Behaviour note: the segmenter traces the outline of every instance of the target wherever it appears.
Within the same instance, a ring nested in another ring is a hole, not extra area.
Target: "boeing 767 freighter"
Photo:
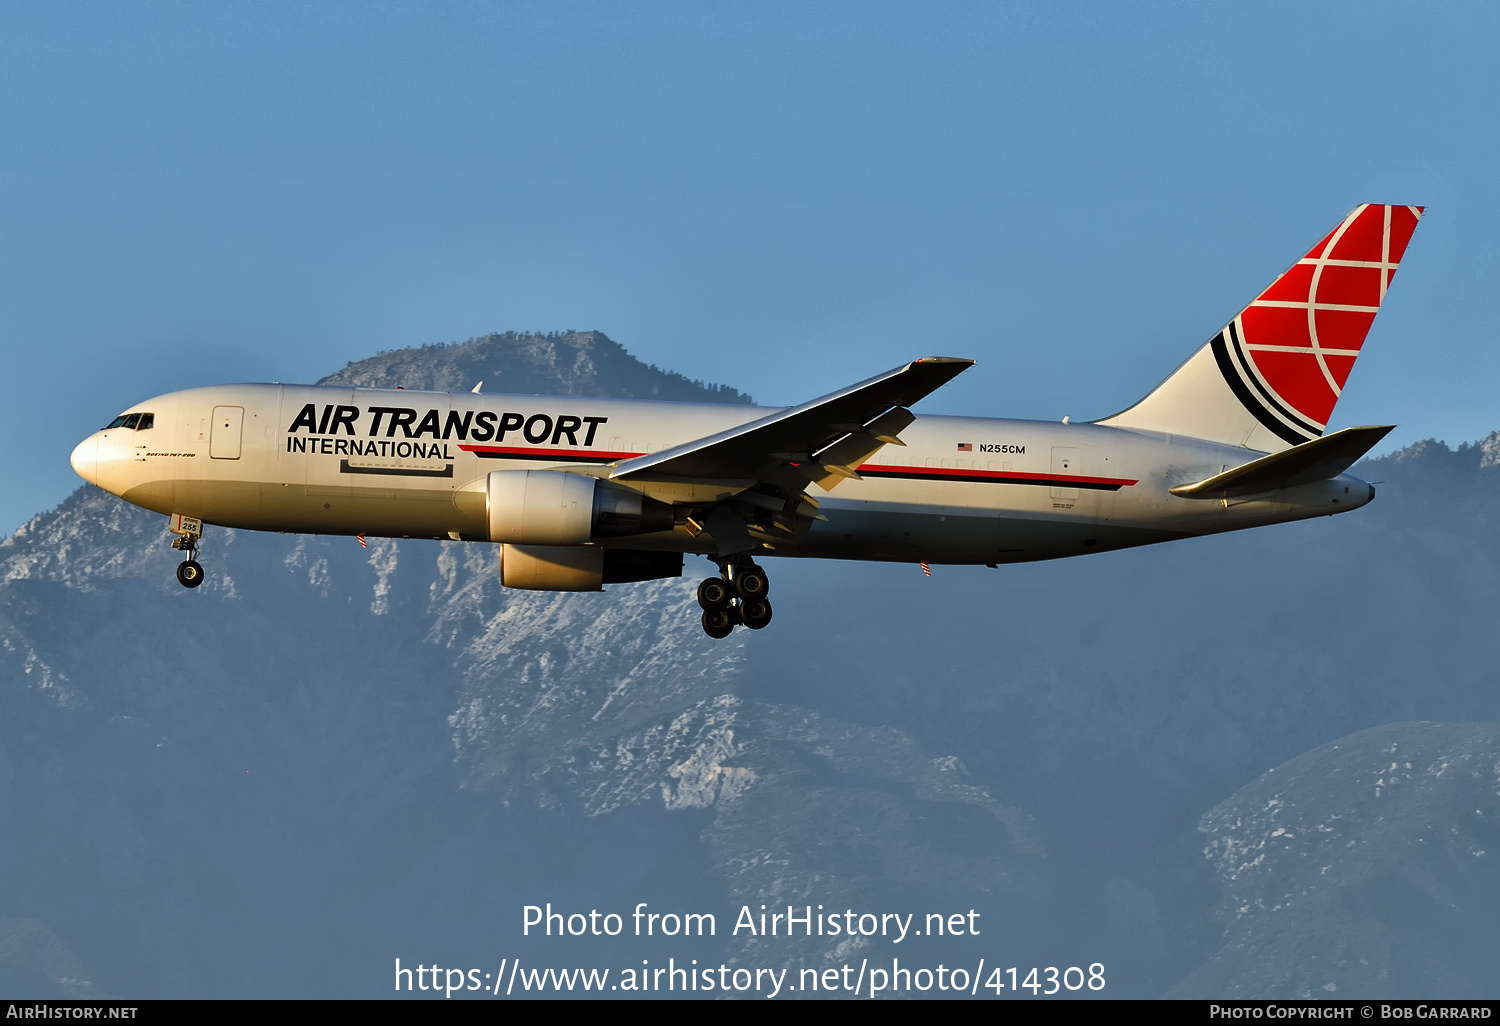
[[[498,542],[504,586],[535,590],[598,591],[603,585],[679,576],[685,552],[705,555],[720,569],[698,587],[703,629],[716,638],[771,622],[768,577],[758,560],[773,556],[988,565],[1064,557],[1345,512],[1371,501],[1374,488],[1345,472],[1392,428],[1373,426],[1323,432],[1424,208],[1362,204],[1147,396],[1121,413],[1085,424],[913,414],[910,407],[972,365],[968,359],[922,358],[802,405],[787,408],[255,384],[224,385],[173,392],[135,405],[77,446],[71,464],[82,477],[136,505],[170,516],[182,585],[197,588],[205,574],[196,557],[205,524],[266,531]]]

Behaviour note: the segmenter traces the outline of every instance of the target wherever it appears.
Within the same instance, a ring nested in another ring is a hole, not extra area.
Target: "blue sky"
[[[1135,401],[1360,201],[1429,206],[1332,424],[1399,423],[1392,445],[1435,435],[1455,444],[1500,428],[1500,371],[1491,306],[1500,287],[1497,198],[1500,7],[1459,5],[865,3],[9,4],[0,5],[0,321],[11,430],[0,455],[0,532],[59,501],[79,483],[66,462],[73,443],[130,403],[173,388],[237,380],[309,381],[377,350],[457,340],[501,329],[601,329],[647,362],[745,389],[765,403],[797,402],[922,354],[969,356],[980,364],[922,406],[925,411],[1074,420],[1106,415]]]

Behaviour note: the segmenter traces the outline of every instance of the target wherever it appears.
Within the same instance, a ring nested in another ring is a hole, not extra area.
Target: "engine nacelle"
[[[508,470],[489,473],[487,480],[487,511],[491,541],[534,546],[582,545],[594,539],[617,537],[668,530],[674,526],[671,506],[626,488],[588,476],[548,470]]]
[[[683,568],[682,553],[609,549],[596,545],[541,546],[508,544],[501,545],[501,565],[502,583],[505,587],[526,590],[557,591],[600,591],[603,584],[636,582],[681,576]]]
[[[545,546],[508,544],[501,545],[501,568],[502,584],[508,588],[549,591],[602,591],[605,551],[601,547],[584,545]]]

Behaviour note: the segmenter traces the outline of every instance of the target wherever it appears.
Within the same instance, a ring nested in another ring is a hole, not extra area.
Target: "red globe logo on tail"
[[[1232,366],[1224,368],[1243,400],[1257,401],[1276,423],[1266,425],[1293,442],[1322,434],[1424,208],[1416,206],[1362,205],[1273,283],[1224,330]],[[1240,392],[1247,385],[1254,395]]]

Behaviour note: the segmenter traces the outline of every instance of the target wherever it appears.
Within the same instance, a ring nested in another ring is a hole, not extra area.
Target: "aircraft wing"
[[[627,482],[713,481],[731,485],[732,494],[695,511],[686,521],[690,532],[710,534],[721,557],[775,544],[804,530],[811,520],[823,519],[806,490],[812,482],[830,490],[845,479],[859,479],[856,468],[886,444],[902,445],[897,435],[916,418],[907,408],[972,365],[972,360],[936,357],[921,359],[801,405],[782,410],[758,420],[655,453],[620,462],[609,476]]]
[[[1251,495],[1333,478],[1343,473],[1392,430],[1394,426],[1365,426],[1348,428],[1261,458],[1200,481],[1171,488],[1172,494],[1187,498],[1218,499]]]
[[[794,464],[801,478],[831,487],[843,478],[858,478],[854,468],[887,443],[901,444],[895,436],[915,419],[906,408],[943,385],[974,363],[969,359],[933,357],[918,360],[798,406],[784,409],[761,419],[681,445],[621,462],[610,472],[611,479],[656,479],[763,480]]]

